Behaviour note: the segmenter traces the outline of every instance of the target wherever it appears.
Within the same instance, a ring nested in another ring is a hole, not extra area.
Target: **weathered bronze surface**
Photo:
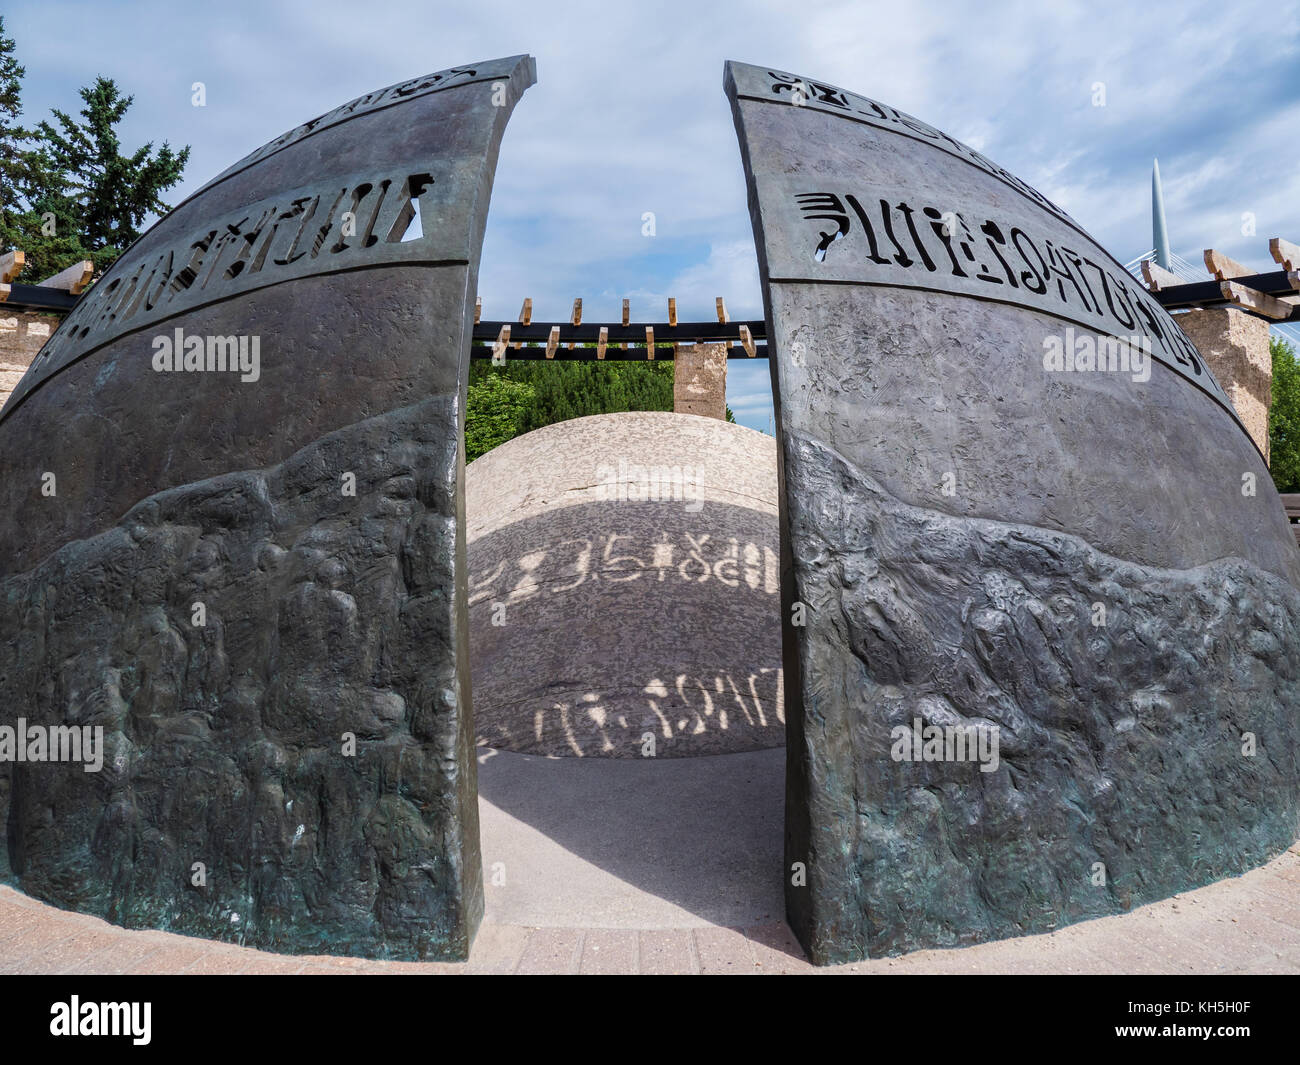
[[[286,951],[322,950],[399,957],[465,957],[482,909],[465,612],[461,431],[479,255],[500,138],[515,102],[536,77],[532,57],[516,56],[437,73],[369,94],[286,134],[225,171],[147,232],[89,292],[44,349],[0,416],[0,577],[0,698],[8,720],[103,729],[104,763],[97,773],[71,762],[0,762],[0,809],[8,837],[0,872],[31,895],[128,925],[162,927]]]
[[[925,123],[862,96],[783,72],[729,62],[725,82],[740,139],[764,289],[780,440],[788,763],[786,884],[789,919],[815,961],[826,962],[1031,933],[1127,908],[1258,865],[1295,840],[1299,802],[1300,560],[1266,467],[1216,382],[1174,321],[1064,212],[1002,168]]]

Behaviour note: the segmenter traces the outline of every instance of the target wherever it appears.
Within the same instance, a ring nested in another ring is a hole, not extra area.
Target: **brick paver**
[[[639,972],[646,975],[681,975],[698,973],[699,967],[691,931],[684,929],[669,929],[665,930],[644,930],[639,933]]]
[[[637,931],[624,929],[589,930],[584,938],[583,949],[580,964],[580,973],[584,975],[613,975],[639,972],[638,962],[639,948]]]
[[[550,973],[567,974],[577,972],[585,930],[547,928],[535,930],[530,937],[516,970],[521,973]]]
[[[751,974],[757,971],[755,959],[748,940],[741,930],[724,928],[703,928],[694,930],[694,938],[699,959],[700,972],[707,975],[724,974]]]

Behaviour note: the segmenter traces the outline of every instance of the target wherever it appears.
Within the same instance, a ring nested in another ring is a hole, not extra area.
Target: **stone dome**
[[[632,412],[572,419],[517,437],[469,464],[465,478],[473,709],[479,745],[553,756],[667,757],[755,750],[784,745],[776,440],[753,430],[712,418],[663,412]]]

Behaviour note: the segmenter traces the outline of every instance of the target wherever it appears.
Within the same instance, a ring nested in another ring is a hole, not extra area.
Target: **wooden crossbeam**
[[[474,340],[490,345],[496,339],[502,326],[511,325],[511,341],[522,341],[525,348],[532,344],[544,346],[552,327],[559,327],[561,346],[566,347],[570,341],[579,345],[595,343],[602,327],[608,329],[610,346],[617,347],[626,342],[635,347],[642,347],[645,325],[654,326],[657,344],[677,343],[721,343],[729,339],[735,346],[740,341],[740,325],[746,326],[757,344],[766,339],[766,324],[763,320],[733,321],[724,325],[714,321],[694,322],[679,321],[675,328],[663,320],[638,322],[623,326],[617,321],[584,323],[575,327],[567,321],[540,321],[535,314],[532,323],[526,326],[515,321],[485,320],[473,329]],[[1214,288],[1213,297],[1216,302],[1224,302],[1215,282],[1205,282]]]
[[[6,302],[8,300],[11,290],[11,286],[8,284],[0,284],[0,303]]]
[[[1291,287],[1300,293],[1300,244],[1293,244],[1289,241],[1285,241],[1280,237],[1274,237],[1269,243],[1269,251],[1273,253],[1273,260],[1277,263],[1281,263],[1283,268],[1287,273],[1287,281],[1291,281]]]
[[[609,347],[602,365],[613,362],[672,361],[680,351],[689,350],[685,345],[665,345],[656,328],[656,355],[654,360],[647,360],[647,352],[641,340],[634,342],[633,349],[625,352],[619,349],[616,343]],[[571,352],[562,347],[557,350],[552,364],[571,361],[584,362],[596,362],[596,352],[593,341],[593,347],[580,346]],[[511,355],[512,360],[545,362],[545,351],[543,346],[531,347],[527,343],[517,356]],[[487,361],[491,358],[492,346],[476,344],[471,347],[471,359]],[[766,343],[756,342],[756,358],[768,358],[769,354]],[[728,358],[748,358],[737,343]]]
[[[1203,251],[1204,262],[1207,270],[1214,276],[1215,280],[1222,282],[1251,275],[1253,271],[1220,252],[1213,249],[1207,249]]]
[[[1251,270],[1215,249],[1206,249],[1204,253],[1204,261],[1207,268],[1220,283],[1224,297],[1234,304],[1276,320],[1288,320],[1295,307],[1294,299],[1286,297],[1279,298],[1238,283],[1233,280],[1252,276]],[[1270,250],[1276,260],[1282,262],[1278,254],[1286,255],[1281,238],[1274,238],[1270,243]],[[1290,271],[1288,275],[1294,288],[1300,289]],[[1300,252],[1300,248],[1290,245],[1295,252]]]
[[[532,312],[532,298],[525,298],[521,307],[519,319],[520,324],[527,325],[531,324]],[[513,346],[516,351],[521,347],[521,341],[515,341]]]
[[[590,357],[600,360],[616,357],[610,351],[621,347],[624,352],[641,347],[640,337],[644,334],[647,360],[656,358],[656,343],[724,343],[728,349],[742,347],[746,356],[755,358],[765,338],[765,322],[732,322],[723,298],[717,297],[716,304],[719,326],[706,322],[682,322],[677,314],[677,298],[668,297],[668,321],[631,323],[631,298],[622,299],[621,324],[583,323],[583,298],[575,298],[567,321],[537,321],[531,296],[523,300],[516,321],[484,320],[482,314],[482,297],[475,297],[473,339],[482,347],[474,346],[475,358],[485,358],[490,354],[494,365],[505,365],[507,355],[516,358],[556,359],[585,345],[595,349]],[[16,286],[19,291],[31,291],[23,286]],[[656,340],[656,333],[668,334]]]
[[[1280,320],[1288,319],[1294,307],[1274,297],[1225,279],[1221,284],[1223,295],[1229,302],[1267,317]]]
[[[0,283],[7,285],[14,280],[22,271],[25,265],[25,255],[23,251],[15,249],[0,255]]]
[[[1270,251],[1275,261],[1281,265],[1289,275],[1300,271],[1300,246],[1280,238],[1271,238],[1269,244]]]
[[[505,364],[505,353],[510,341],[510,332],[511,328],[509,324],[503,324],[501,328],[497,339],[493,346],[493,350],[492,361],[493,365],[502,366]]]
[[[570,321],[571,325],[576,326],[581,325],[582,315],[582,298],[575,298],[573,305]],[[574,343],[570,342],[567,347],[571,351],[574,347]]]
[[[742,346],[749,357],[753,358],[756,354],[755,344],[752,335],[748,326],[742,323],[739,327]]]
[[[1154,292],[1183,284],[1182,280],[1172,273],[1149,260],[1142,260],[1141,267],[1143,278],[1149,290]]]
[[[93,276],[93,263],[89,261],[82,261],[38,283],[38,287],[52,288],[66,291],[73,295],[80,295]]]

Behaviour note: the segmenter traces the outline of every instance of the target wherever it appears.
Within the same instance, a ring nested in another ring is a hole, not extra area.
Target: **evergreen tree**
[[[1272,370],[1272,391],[1269,415],[1270,473],[1279,492],[1290,493],[1300,492],[1300,365],[1292,345],[1275,336],[1270,339]]]
[[[38,127],[41,143],[38,153],[40,189],[32,191],[31,204],[36,213],[53,212],[58,235],[74,234],[101,270],[140,236],[140,228],[149,214],[164,214],[170,209],[160,194],[180,181],[190,151],[188,146],[175,153],[166,141],[155,154],[152,142],[124,157],[116,128],[132,104],[133,96],[122,96],[114,81],[101,76],[80,92],[84,105],[80,122],[59,109],[52,111],[59,128],[44,120]]]
[[[179,181],[190,152],[188,146],[176,153],[166,142],[155,153],[152,142],[125,156],[116,130],[134,98],[122,95],[113,80],[101,77],[79,93],[85,105],[78,120],[55,108],[52,115],[58,126],[42,121],[34,132],[21,126],[21,91],[25,68],[16,60],[14,40],[5,35],[3,19],[0,15],[0,252],[19,247],[27,256],[23,280],[33,283],[81,260],[91,259],[100,272],[139,236],[146,217],[169,210],[160,195]]]
[[[0,252],[17,245],[17,235],[20,231],[20,193],[30,177],[29,151],[27,146],[33,139],[32,133],[21,126],[21,83],[26,69],[15,58],[15,41],[4,34],[4,18],[0,14]]]

